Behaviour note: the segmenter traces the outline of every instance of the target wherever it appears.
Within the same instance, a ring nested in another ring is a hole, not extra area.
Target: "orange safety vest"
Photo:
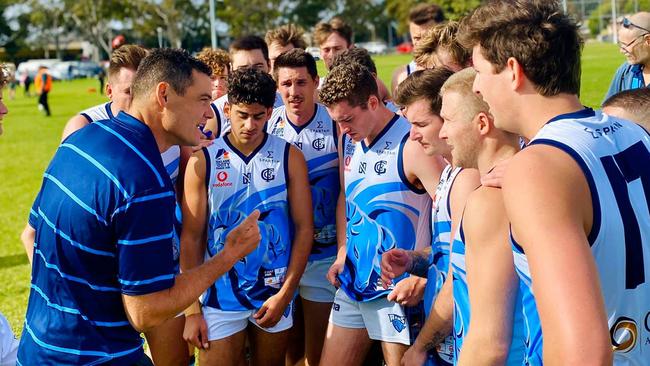
[[[41,69],[37,74],[34,81],[35,87],[37,92],[41,92],[43,91],[48,92],[51,90],[52,84],[52,76],[48,73],[47,73],[46,69]],[[43,75],[45,75],[46,76],[45,85],[43,85]]]

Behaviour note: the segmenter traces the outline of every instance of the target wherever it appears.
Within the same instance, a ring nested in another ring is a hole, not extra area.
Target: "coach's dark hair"
[[[414,6],[409,13],[409,22],[413,23],[419,26],[427,24],[431,22],[440,23],[444,22],[445,18],[442,8],[436,4],[427,4],[425,3]]]
[[[374,95],[379,98],[377,83],[374,76],[365,66],[355,63],[344,63],[331,69],[319,94],[319,98],[322,103],[327,106],[332,106],[337,103],[345,101],[352,107],[360,106],[362,109],[366,109],[369,98]]]
[[[602,107],[615,107],[623,109],[631,115],[635,116],[634,122],[636,122],[647,128],[650,126],[650,88],[644,88],[633,89],[620,92],[611,96],[603,103]]]
[[[259,104],[268,108],[273,107],[275,100],[277,87],[275,82],[269,74],[257,69],[247,67],[233,71],[228,78],[229,89],[228,90],[228,101],[230,105],[241,104],[248,104],[246,105]]]
[[[501,72],[505,67],[509,58],[514,58],[522,65],[524,74],[533,82],[538,93],[544,96],[554,96],[561,93],[578,94],[580,89],[582,40],[576,22],[563,12],[558,2],[547,0],[493,0],[475,10],[461,22],[461,28],[458,39],[465,48],[471,49],[476,45],[480,46],[482,55],[493,65],[495,73]]]
[[[299,48],[295,48],[279,55],[275,60],[273,73],[276,80],[278,80],[278,73],[280,68],[296,68],[305,67],[312,79],[316,79],[318,76],[316,62],[313,56],[304,50]]]
[[[109,79],[118,74],[121,69],[126,68],[136,71],[142,60],[147,56],[148,52],[146,49],[140,46],[128,44],[120,46],[120,47],[112,52],[110,56],[108,71],[108,75]]]
[[[348,49],[336,56],[332,62],[331,69],[339,65],[346,63],[350,63],[354,62],[366,67],[369,71],[375,75],[377,75],[377,70],[376,66],[369,53],[366,49],[362,48],[354,47],[355,48]]]
[[[248,35],[239,38],[232,42],[229,48],[229,51],[231,55],[238,51],[251,51],[259,49],[262,53],[265,60],[269,61],[269,57],[268,46],[265,41],[261,37],[254,35]]]
[[[440,94],[440,90],[445,81],[454,73],[443,66],[439,68],[415,71],[406,78],[399,86],[397,90],[395,102],[402,107],[407,107],[415,102],[419,100],[425,100],[431,113],[439,116],[443,99]]]
[[[193,82],[192,72],[196,71],[211,77],[211,70],[206,64],[191,56],[187,51],[182,49],[162,48],[151,51],[149,55],[143,59],[138,68],[131,87],[132,95],[134,99],[148,95],[158,83],[163,82],[168,83],[174,92],[180,95],[184,95],[185,91]]]

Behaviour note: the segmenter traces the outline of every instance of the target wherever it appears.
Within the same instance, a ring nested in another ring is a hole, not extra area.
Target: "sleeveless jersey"
[[[217,137],[223,136],[230,131],[230,120],[225,116],[224,109],[225,104],[228,102],[228,94],[226,94],[212,102],[211,106],[215,115],[217,126],[218,131],[214,132],[214,136]],[[276,92],[276,96],[273,108],[278,108],[284,105],[282,98],[279,92]]]
[[[449,197],[452,187],[456,177],[463,168],[455,168],[448,164],[444,169],[441,175],[439,184],[436,189],[432,210],[432,216],[433,232],[431,256],[424,296],[424,306],[426,315],[428,318],[431,307],[435,300],[443,284],[448,272],[451,237],[451,215]],[[440,359],[435,364],[439,365],[444,363],[451,364],[453,361],[453,335],[451,335],[438,345],[438,355],[433,355],[433,358],[439,357]]]
[[[462,349],[463,342],[469,330],[471,311],[466,273],[467,271],[465,259],[466,242],[461,219],[452,244],[451,262],[453,279],[454,315],[453,333],[454,335],[454,364],[457,364],[458,358]],[[511,343],[505,365],[512,366],[527,365],[524,363],[525,355],[525,329],[523,312],[522,307],[521,295],[518,290],[515,300]]]
[[[414,59],[408,64],[406,66],[406,70],[407,76],[411,74],[417,70],[417,65]]]
[[[650,358],[650,284],[648,280],[650,269],[650,138],[646,131],[636,124],[589,109],[556,117],[544,125],[529,145],[544,144],[559,148],[573,158],[582,170],[590,188],[593,210],[593,224],[588,238],[597,268],[609,322],[611,339],[614,350],[614,364],[631,365],[645,365]],[[531,278],[526,267],[520,266],[517,270]]]
[[[214,256],[223,250],[227,234],[255,209],[260,211],[259,227],[262,238],[258,248],[238,262],[209,288],[202,299],[203,305],[229,311],[253,310],[258,308],[271,296],[277,293],[283,283],[291,253],[291,240],[293,236],[287,195],[288,162],[289,144],[280,138],[265,134],[263,141],[255,151],[246,157],[228,141],[229,135],[216,139],[212,145],[203,150],[206,156],[206,179],[208,194],[208,225],[206,259]]]
[[[431,200],[425,191],[415,187],[407,180],[403,165],[403,150],[409,135],[409,123],[402,117],[395,115],[368,147],[364,141],[356,143],[346,136],[343,137],[344,174],[346,203],[346,221],[347,252],[344,269],[339,278],[342,288],[350,298],[356,301],[368,301],[388,294],[392,289],[384,289],[380,283],[380,267],[381,255],[390,249],[399,248],[409,250],[418,249],[430,244],[431,236],[430,220]],[[395,279],[397,282],[405,276]]]
[[[107,102],[87,109],[79,113],[80,115],[84,116],[89,123],[101,120],[106,120],[114,117],[111,108],[112,102]]]
[[[527,260],[522,248],[521,248],[510,234],[510,241],[513,253],[515,268],[520,280],[519,283],[519,292],[521,296],[522,306],[522,310],[524,318],[525,336],[525,365],[537,366],[538,365],[543,365],[543,340],[541,328],[541,324],[532,288],[532,283]]]
[[[309,261],[318,260],[335,256],[337,251],[336,232],[336,206],[340,189],[337,146],[337,134],[335,125],[324,106],[317,104],[314,115],[308,122],[301,126],[297,126],[289,120],[284,106],[275,109],[271,118],[267,124],[267,133],[277,136],[292,144],[302,151],[306,161],[311,189],[314,220],[314,239]]]

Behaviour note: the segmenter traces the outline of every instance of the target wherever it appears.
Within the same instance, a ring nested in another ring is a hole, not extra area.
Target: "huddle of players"
[[[214,72],[213,119],[205,127],[206,140],[198,150],[173,148],[161,154],[168,172],[182,190],[175,256],[182,270],[189,270],[222,251],[226,235],[252,211],[260,210],[261,245],[216,282],[194,306],[146,334],[156,364],[187,364],[188,352],[183,339],[198,347],[201,364],[239,364],[246,359],[245,348],[248,339],[252,365],[291,363],[361,365],[373,340],[380,340],[386,364],[542,364],[610,364],[613,345],[617,362],[639,365],[648,357],[647,305],[650,299],[645,277],[650,219],[638,202],[647,202],[650,160],[648,135],[635,125],[579,106],[578,98],[581,42],[574,24],[553,5],[543,1],[497,1],[476,10],[460,24],[451,22],[433,27],[415,47],[420,68],[436,67],[432,70],[412,71],[396,90],[403,117],[388,108],[387,93],[367,52],[351,47],[351,33],[337,20],[316,27],[329,76],[320,84],[313,57],[304,51],[295,27],[286,26],[265,41],[249,36],[232,43],[230,55],[201,53]],[[86,111],[68,123],[67,133],[128,108],[130,80],[146,50],[125,45],[112,55],[107,96],[113,101]],[[480,177],[503,165],[509,161],[502,189],[480,185]],[[427,318],[419,333],[409,325],[418,320],[408,311],[423,300]],[[523,51],[498,35],[504,23],[514,28],[514,38],[531,49]],[[293,323],[304,323],[304,350],[290,341],[303,338]],[[530,31],[544,40],[541,48],[532,50]],[[472,48],[474,68],[451,74],[468,65]],[[571,54],[558,53],[558,43],[571,48]],[[554,56],[564,62],[544,68]],[[520,136],[530,143],[520,154]],[[547,340],[542,354],[542,327]]]

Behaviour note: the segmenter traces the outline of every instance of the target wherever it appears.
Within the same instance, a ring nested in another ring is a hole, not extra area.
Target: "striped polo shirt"
[[[121,295],[142,295],[173,287],[175,274],[172,245],[174,206],[174,191],[153,135],[145,124],[124,112],[120,112],[116,117],[93,123],[69,137],[59,147],[45,173],[41,188],[30,212],[29,223],[36,231],[29,303],[18,355],[19,365],[92,365],[108,363],[112,365],[131,365],[143,356],[141,335],[128,322]]]

